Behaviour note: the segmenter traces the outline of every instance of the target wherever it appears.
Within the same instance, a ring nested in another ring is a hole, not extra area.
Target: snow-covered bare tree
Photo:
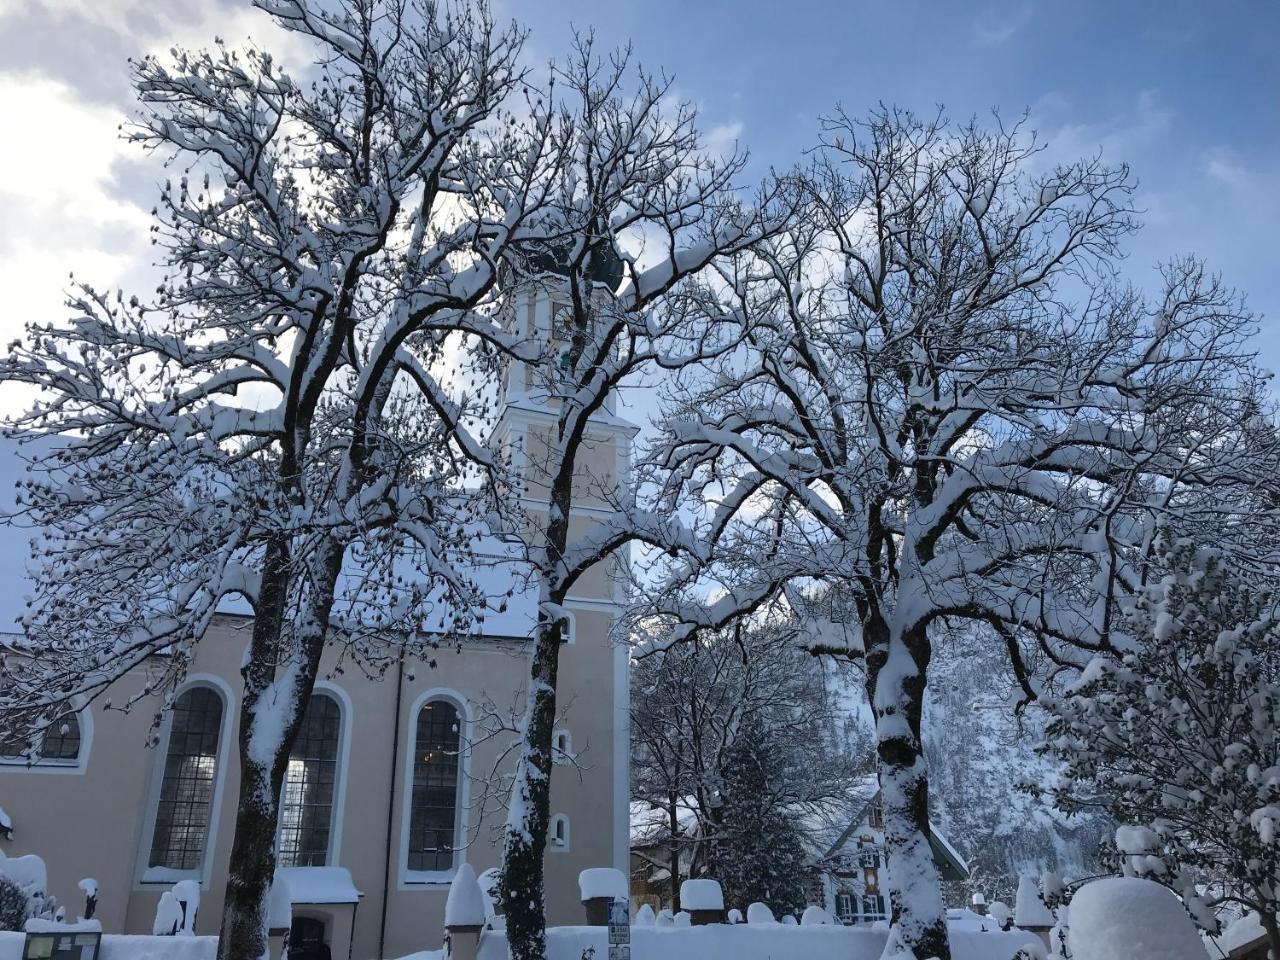
[[[670,563],[665,605],[689,635],[783,596],[798,610],[814,608],[815,647],[865,661],[868,695],[876,722],[893,916],[887,955],[950,957],[944,911],[928,841],[929,792],[920,728],[933,630],[946,618],[987,622],[1008,654],[1025,697],[1038,695],[1037,673],[1073,669],[1094,653],[1111,650],[1115,600],[1138,589],[1156,529],[1171,516],[1199,529],[1239,528],[1241,493],[1258,481],[1255,458],[1236,428],[1260,402],[1259,380],[1247,358],[1250,320],[1233,294],[1190,258],[1165,267],[1152,297],[1117,282],[1113,268],[1123,237],[1135,226],[1127,171],[1093,159],[1050,165],[1033,137],[1018,128],[959,126],[883,108],[859,123],[840,113],[826,123],[821,152],[800,187],[807,205],[791,227],[720,268],[719,313],[740,322],[741,349],[682,379],[666,435],[649,460],[668,477],[662,511],[697,513],[707,564]]]
[[[99,698],[117,678],[146,661],[163,666],[140,695],[173,692],[220,603],[239,594],[255,614],[240,709],[240,796],[219,949],[220,958],[263,956],[281,778],[327,642],[383,670],[389,642],[429,647],[427,629],[465,628],[464,623],[425,624],[427,599],[451,598],[454,611],[485,603],[453,568],[450,551],[464,547],[481,509],[462,486],[497,462],[455,426],[487,414],[494,392],[458,378],[458,354],[482,369],[519,345],[494,325],[492,303],[504,259],[525,239],[561,164],[551,141],[551,112],[522,103],[519,122],[503,105],[522,86],[520,30],[496,26],[485,7],[396,0],[259,0],[258,6],[310,44],[316,60],[295,78],[260,48],[178,51],[132,64],[142,114],[125,134],[178,169],[161,193],[153,229],[167,276],[152,298],[113,296],[82,284],[70,295],[74,317],[64,325],[31,328],[11,350],[0,375],[38,387],[39,399],[10,429],[61,435],[52,446],[42,444],[24,495],[27,519],[45,532],[36,552],[36,598],[24,625],[28,647],[6,664],[0,707],[47,725],[71,697]],[[471,326],[485,329],[483,343],[466,338]]]
[[[673,910],[679,907],[679,880],[709,872],[742,908],[746,873],[727,874],[729,856],[753,862],[743,870],[756,871],[767,858],[765,847],[800,836],[802,855],[810,853],[805,830],[846,814],[850,788],[866,770],[871,756],[857,756],[844,741],[843,716],[836,699],[844,679],[824,675],[824,664],[804,650],[794,632],[783,625],[739,625],[637,660],[632,667],[632,797],[666,813]],[[763,836],[759,828],[764,821],[790,824],[776,836]],[[690,813],[697,825],[690,833],[681,826]],[[792,889],[799,884],[799,869],[792,870]]]
[[[1241,576],[1215,551],[1183,542],[1160,551],[1167,570],[1142,593],[1123,623],[1134,645],[1122,658],[1096,658],[1063,696],[1045,699],[1051,719],[1042,749],[1065,762],[1064,775],[1045,792],[1067,812],[1098,807],[1129,827],[1118,830],[1116,856],[1121,866],[1170,886],[1183,895],[1197,920],[1216,933],[1213,913],[1199,910],[1205,900],[1235,903],[1258,913],[1273,956],[1280,956],[1280,725],[1280,602],[1271,583]]]
[[[529,511],[524,529],[538,606],[521,755],[517,761],[505,837],[502,890],[511,952],[514,960],[541,960],[545,953],[543,858],[547,828],[558,666],[568,592],[589,570],[613,566],[615,552],[633,541],[647,541],[678,553],[696,548],[675,519],[633,511],[626,479],[592,467],[599,423],[608,420],[621,387],[650,371],[675,368],[708,356],[714,348],[702,322],[692,326],[678,305],[683,284],[718,256],[733,253],[761,235],[760,216],[743,209],[732,188],[743,157],[714,158],[703,148],[690,106],[670,102],[670,82],[630,68],[628,52],[601,58],[583,35],[567,63],[556,71],[553,94],[562,100],[557,142],[566,159],[548,214],[540,220],[549,237],[542,255],[525,264],[531,282],[547,268],[554,277],[557,305],[540,362],[528,365],[528,389],[521,402],[544,412],[543,426],[531,431],[524,448],[524,486],[546,505]],[[588,497],[612,511],[613,519],[596,522],[574,514],[575,497]]]

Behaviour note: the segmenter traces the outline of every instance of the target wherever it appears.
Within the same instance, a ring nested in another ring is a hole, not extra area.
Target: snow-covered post
[[[629,891],[627,879],[622,872],[614,868],[589,868],[581,872],[579,876],[580,897],[584,908],[586,926],[607,926],[609,922],[609,907],[612,900],[627,899]]]
[[[725,910],[723,893],[720,885],[716,880],[707,878],[698,878],[684,881],[680,890],[680,902],[684,910],[688,911],[692,926],[702,925],[720,924],[725,922]]]
[[[458,868],[451,883],[445,910],[445,949],[448,960],[475,960],[479,950],[480,935],[486,921],[484,895],[473,867],[467,863],[463,863]]]
[[[267,925],[268,949],[271,960],[287,960],[290,933],[292,928],[292,893],[288,881],[277,871],[273,878],[269,893],[267,911],[268,916]]]
[[[93,918],[96,911],[98,899],[98,885],[95,878],[83,878],[78,882],[78,887],[85,896],[85,906],[82,919],[89,920]]]
[[[1054,915],[1042,898],[1040,887],[1036,877],[1026,873],[1020,877],[1015,899],[1014,914],[1014,922],[1017,927],[1037,935],[1048,949],[1050,945],[1050,932],[1056,922]]]

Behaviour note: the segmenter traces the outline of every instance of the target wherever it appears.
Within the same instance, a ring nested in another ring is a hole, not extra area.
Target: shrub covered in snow
[[[4,875],[0,875],[0,931],[21,931],[27,918],[28,898],[26,891],[15,882]]]
[[[1268,918],[1280,912],[1280,828],[1280,736],[1276,735],[1280,712],[1280,624],[1268,586],[1231,573],[1216,552],[1183,543],[1162,549],[1166,575],[1140,597],[1125,626],[1139,646],[1121,660],[1095,659],[1065,695],[1047,703],[1053,717],[1044,749],[1066,761],[1065,777],[1050,792],[1066,811],[1103,804],[1118,821],[1129,824],[1115,832],[1115,857],[1126,875],[1150,877],[1180,892],[1199,924],[1213,932],[1217,922],[1196,893],[1197,884],[1209,883]],[[1280,936],[1272,925],[1272,948],[1280,957]]]

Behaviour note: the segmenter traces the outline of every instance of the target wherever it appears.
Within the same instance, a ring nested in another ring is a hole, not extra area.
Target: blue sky
[[[1280,283],[1276,278],[1276,228],[1280,215],[1280,5],[1272,0],[1031,3],[885,2],[658,0],[605,3],[582,0],[494,0],[500,14],[518,17],[533,29],[528,54],[535,65],[565,51],[571,24],[594,27],[605,46],[632,41],[641,63],[674,74],[678,94],[699,104],[705,128],[719,144],[738,139],[754,156],[749,178],[792,163],[815,141],[819,115],[841,102],[854,115],[882,101],[930,112],[943,104],[954,119],[998,109],[1009,119],[1029,109],[1033,126],[1063,158],[1096,152],[1133,166],[1147,228],[1130,245],[1129,274],[1144,284],[1158,259],[1193,251],[1203,256],[1268,319],[1258,345],[1268,366],[1280,369]],[[290,63],[290,38],[277,36],[244,0],[0,0],[0,120],[10,139],[0,161],[0,278],[8,306],[0,312],[0,337],[9,340],[27,319],[56,318],[68,268],[100,282],[132,284],[146,275],[146,219],[159,171],[136,151],[117,142],[114,130],[130,103],[124,60],[129,54],[253,35]]]
[[[839,103],[856,116],[881,101],[931,113],[941,104],[954,119],[988,115],[996,108],[1009,120],[1029,110],[1031,124],[1063,158],[1099,151],[1112,162],[1128,162],[1139,182],[1145,229],[1131,244],[1127,270],[1137,283],[1149,283],[1158,260],[1194,251],[1248,296],[1249,305],[1267,322],[1258,344],[1267,366],[1280,370],[1280,5],[1272,0],[1199,2],[1184,0],[958,3],[923,0],[876,2],[654,0],[621,4],[564,0],[554,3],[507,3],[504,8],[531,24],[538,54],[564,48],[571,24],[595,26],[599,40],[611,45],[632,41],[642,62],[674,73],[680,94],[700,105],[706,130],[734,131],[753,154],[755,172],[789,164],[814,141],[819,116]]]

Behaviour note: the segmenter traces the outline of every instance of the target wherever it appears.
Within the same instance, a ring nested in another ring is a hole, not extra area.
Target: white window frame
[[[81,697],[77,697],[72,700],[72,711],[76,716],[80,731],[80,748],[76,759],[45,758],[40,755],[33,759],[18,757],[0,757],[0,773],[24,773],[35,774],[80,775],[85,773],[93,740],[94,726],[92,712]]]
[[[552,743],[552,762],[556,765],[569,765],[575,761],[576,755],[573,750],[572,735],[568,728],[557,728],[553,730]],[[562,738],[564,742],[563,748],[559,745]]]
[[[547,851],[551,853],[564,853],[569,852],[571,844],[571,824],[568,816],[560,812],[551,816],[548,822]],[[559,826],[563,826],[563,840],[559,839],[557,835]]]
[[[348,765],[349,764],[353,707],[351,698],[343,688],[329,681],[318,680],[314,683],[313,692],[332,696],[338,704],[340,715],[340,727],[335,778],[328,847],[326,851],[326,866],[338,866],[344,820]],[[275,839],[275,849],[278,858],[280,847],[281,827],[278,821]],[[283,783],[279,812],[283,814]]]
[[[189,879],[198,882],[203,890],[208,888],[215,858],[210,852],[216,850],[217,834],[232,737],[232,726],[238,707],[234,692],[224,679],[214,674],[191,674],[175,693],[174,700],[192,688],[202,686],[213,689],[222,699],[223,708],[213,793],[211,798],[209,823],[200,868],[192,870],[178,870],[148,865],[156,827],[156,821],[172,723],[172,712],[166,716],[154,751],[152,777],[143,825],[139,839],[135,875],[135,890],[154,890],[156,886]]]
[[[430,888],[451,883],[460,865],[466,861],[466,840],[469,823],[469,810],[472,712],[467,697],[452,688],[433,688],[416,697],[403,721],[405,752],[403,756],[401,815],[399,846],[398,890]],[[408,869],[408,847],[412,801],[413,773],[418,716],[427,703],[438,700],[449,702],[456,708],[459,720],[459,752],[457,798],[455,813],[454,862],[449,871],[421,871]]]

